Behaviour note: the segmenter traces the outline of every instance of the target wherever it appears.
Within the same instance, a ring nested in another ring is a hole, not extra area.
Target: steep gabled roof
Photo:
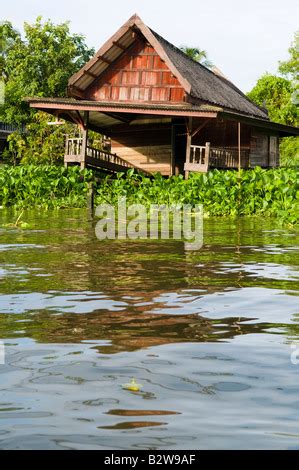
[[[84,98],[84,91],[109,68],[109,66],[119,58],[135,41],[134,31],[138,30],[152,46],[171,71],[177,78],[187,94],[192,97],[201,102],[219,106],[225,109],[235,111],[244,114],[262,119],[268,119],[267,112],[253,103],[236,87],[228,80],[214,73],[210,70],[186,56],[183,52],[146,26],[138,16],[134,15],[103,45],[95,55],[79,72],[72,76],[69,82],[69,95],[78,97],[78,93],[82,93],[82,98]]]
[[[191,87],[190,95],[200,100],[229,109],[236,110],[243,113],[261,118],[268,119],[267,112],[259,107],[246,97],[238,88],[225,78],[215,73],[204,66],[188,57],[186,54],[153,31],[152,32],[163,48],[171,61],[189,83]]]
[[[117,60],[123,53],[127,49],[135,42],[134,30],[138,30],[152,46],[165,62],[172,73],[176,76],[187,93],[189,93],[191,88],[190,84],[176,68],[169,58],[151,30],[145,25],[138,15],[135,14],[113,35],[79,71],[70,78],[69,83],[69,87],[78,87],[83,91],[91,85],[94,81],[97,78],[109,68],[110,64]]]

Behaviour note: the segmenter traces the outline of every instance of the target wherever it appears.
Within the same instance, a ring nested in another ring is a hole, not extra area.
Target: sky
[[[288,56],[288,49],[293,39],[295,31],[299,29],[299,0],[293,0],[135,0],[12,0],[1,0],[0,20],[10,20],[21,32],[24,21],[32,23],[39,14],[45,19],[50,19],[55,23],[70,21],[71,31],[84,34],[88,45],[97,49],[124,23],[136,12],[146,24],[176,46],[186,45],[206,50],[209,58],[230,80],[244,92],[250,91],[260,76],[266,72],[276,73],[279,60],[285,60]]]

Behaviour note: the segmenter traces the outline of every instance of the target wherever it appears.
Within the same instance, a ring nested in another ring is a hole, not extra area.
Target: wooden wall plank
[[[145,41],[138,37],[132,47],[121,56],[118,60],[111,64],[107,70],[86,90],[85,99],[105,100],[133,102],[161,102],[180,103],[185,101],[186,95],[184,90],[178,80],[173,74],[151,46],[147,45]]]
[[[263,167],[269,167],[269,136],[258,132],[254,132],[256,133],[252,133],[251,139],[250,150],[250,167],[260,166]]]
[[[111,144],[112,152],[129,162],[149,172],[160,172],[164,175],[171,175],[171,155],[172,151],[171,140],[171,125],[152,126],[148,129],[144,126],[134,126],[129,130],[124,131],[122,127],[120,130],[114,130]]]

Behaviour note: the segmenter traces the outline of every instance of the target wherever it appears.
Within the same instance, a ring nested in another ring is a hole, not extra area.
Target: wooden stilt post
[[[187,129],[187,135],[186,154],[186,164],[189,164],[190,162],[191,147],[192,135],[192,118],[190,117],[188,122]],[[185,179],[187,180],[189,177],[189,170],[185,170]]]
[[[241,124],[242,123],[238,122],[238,179],[238,198],[237,196],[238,202],[238,213],[241,203]]]
[[[170,174],[172,177],[175,173],[175,135],[176,129],[174,124],[172,121],[171,132],[171,157],[170,170]]]
[[[66,156],[68,155],[68,139],[69,137],[67,133],[65,137],[66,138],[65,143],[65,152],[64,165],[67,169],[68,165],[68,164],[66,160]]]
[[[238,122],[238,169],[240,174],[241,168],[241,163],[242,165],[241,158],[241,124],[242,123]]]
[[[206,167],[206,171],[208,171],[209,167],[210,151],[210,146],[211,146],[210,142],[206,142],[205,149],[205,159],[204,163]]]
[[[88,185],[87,202],[87,208],[92,211],[93,211],[94,207],[94,186],[93,182],[90,182]]]
[[[83,136],[81,152],[81,161],[80,166],[81,170],[85,169],[86,163],[86,152],[87,148],[88,132],[88,131],[89,112],[85,110],[84,114],[84,121]]]

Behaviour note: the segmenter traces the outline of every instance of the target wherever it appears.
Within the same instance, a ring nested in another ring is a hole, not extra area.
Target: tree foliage
[[[48,114],[41,112],[37,112],[32,117],[31,121],[26,128],[26,132],[13,132],[8,138],[8,152],[4,152],[4,161],[8,156],[8,161],[12,159],[14,164],[20,163],[25,164],[63,164],[64,151],[65,135],[68,134],[74,135],[78,127],[70,123],[66,123],[62,125],[49,125],[51,118]]]
[[[6,63],[7,57],[9,53],[13,47],[16,40],[20,38],[20,33],[13,27],[11,22],[7,21],[2,21],[4,22],[0,22],[0,79],[5,81],[8,79]]]
[[[248,95],[249,98],[260,106],[266,106],[271,120],[283,124],[299,126],[299,112],[298,108],[299,102],[299,32],[296,32],[293,43],[289,49],[289,60],[279,62],[278,75],[265,74],[258,80],[255,86]],[[281,140],[280,150],[281,158],[281,164],[284,166],[299,165],[299,137],[289,137]]]
[[[265,106],[268,111],[270,119],[276,122],[283,124],[296,125],[298,118],[298,111],[296,106],[292,101],[292,96],[294,91],[292,83],[285,78],[268,74],[264,74],[257,82],[254,88],[248,93],[248,97],[253,101],[260,106]]]
[[[184,52],[187,56],[193,60],[202,64],[203,65],[208,68],[212,68],[213,64],[212,63],[208,58],[207,51],[203,50],[196,47],[182,46],[180,48],[182,52]]]
[[[281,74],[291,79],[291,80],[298,81],[299,79],[299,31],[297,31],[294,36],[294,40],[289,49],[289,54],[290,56],[288,60],[284,61],[280,61],[279,65],[279,69],[278,69]]]
[[[23,99],[27,96],[55,96],[62,97],[66,96],[66,90],[69,77],[84,65],[95,51],[88,48],[82,35],[71,33],[68,22],[56,25],[49,21],[43,22],[39,16],[34,24],[24,23],[24,39],[13,27],[11,23],[7,22],[0,23],[0,74],[5,80],[5,103],[0,108],[0,120],[8,123],[20,125],[27,124],[26,132],[14,132],[9,138],[9,145],[3,156],[5,160],[15,164],[19,162],[26,163],[40,162],[47,163],[59,163],[63,162],[64,138],[66,133],[75,133],[76,127],[71,124],[66,124],[62,126],[49,126],[50,116],[30,109]]]
[[[28,111],[27,105],[22,101],[25,96],[55,96],[62,97],[66,95],[67,84],[69,77],[84,65],[89,59],[94,51],[88,48],[82,35],[71,33],[68,22],[56,25],[50,21],[42,22],[42,18],[38,17],[35,23],[31,25],[27,23],[24,24],[24,40],[19,34],[13,35],[15,30],[6,22],[3,37],[4,48],[6,52],[3,57],[3,70],[7,77],[6,88],[6,101],[0,116],[4,121],[12,123],[24,123],[30,120],[31,115]]]

